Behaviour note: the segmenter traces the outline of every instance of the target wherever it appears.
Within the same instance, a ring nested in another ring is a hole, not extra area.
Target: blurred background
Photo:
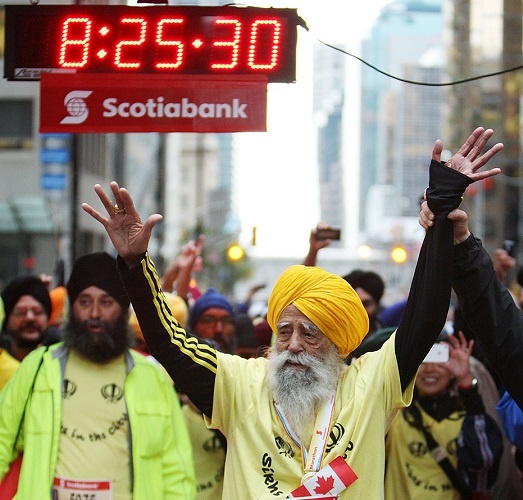
[[[463,205],[471,218],[471,228],[491,252],[506,240],[516,241],[516,255],[521,263],[523,234],[521,158],[522,134],[522,0],[423,0],[369,1],[352,6],[345,0],[254,2],[247,5],[297,8],[309,29],[298,28],[297,83],[271,83],[268,88],[268,132],[227,134],[38,134],[39,82],[0,82],[0,288],[13,277],[27,273],[52,275],[55,287],[65,281],[75,258],[86,253],[112,248],[101,226],[80,210],[82,201],[100,207],[92,189],[95,182],[106,186],[113,178],[129,189],[143,218],[157,211],[165,218],[155,229],[150,252],[161,273],[173,261],[183,244],[203,233],[206,237],[202,269],[194,273],[201,288],[214,287],[239,301],[254,284],[267,284],[258,298],[265,299],[278,275],[289,265],[302,262],[307,252],[310,231],[320,220],[341,229],[342,239],[321,251],[317,264],[342,276],[357,267],[378,272],[387,284],[384,305],[406,295],[424,232],[417,223],[420,198],[426,186],[429,161],[435,139],[442,138],[445,150],[455,152],[476,126],[495,129],[494,140],[506,145],[493,164],[502,168],[502,174],[469,187]],[[123,1],[65,2],[13,0],[0,3],[0,62],[3,66],[4,38],[4,4],[137,4]],[[182,4],[225,5],[209,0]]]

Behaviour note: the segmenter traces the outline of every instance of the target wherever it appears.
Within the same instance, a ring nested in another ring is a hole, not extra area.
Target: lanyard
[[[274,400],[274,405],[281,422],[288,435],[301,450],[302,454],[302,463],[305,476],[309,476],[320,469],[327,442],[328,433],[331,425],[335,398],[335,392],[333,392],[327,401],[326,400],[320,409],[316,418],[315,424],[315,428],[313,433],[309,450],[307,450],[291,427],[279,403]]]

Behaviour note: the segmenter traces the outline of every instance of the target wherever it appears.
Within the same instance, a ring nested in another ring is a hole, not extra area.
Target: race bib
[[[111,481],[105,480],[93,481],[95,480],[88,480],[70,479],[55,477],[53,491],[53,500],[112,500],[112,494]]]

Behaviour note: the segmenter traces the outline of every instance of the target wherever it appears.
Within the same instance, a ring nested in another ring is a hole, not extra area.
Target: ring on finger
[[[113,207],[115,214],[125,213],[125,208],[121,208],[118,204],[114,204]]]

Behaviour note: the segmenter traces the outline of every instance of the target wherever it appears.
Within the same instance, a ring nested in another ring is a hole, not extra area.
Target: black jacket
[[[491,258],[483,247],[480,240],[471,235],[467,240],[455,247],[453,280],[452,285],[458,297],[464,320],[471,331],[480,341],[491,366],[495,370],[504,386],[519,406],[523,410],[523,384],[521,378],[523,374],[523,312],[516,305],[508,290],[497,278]]]

